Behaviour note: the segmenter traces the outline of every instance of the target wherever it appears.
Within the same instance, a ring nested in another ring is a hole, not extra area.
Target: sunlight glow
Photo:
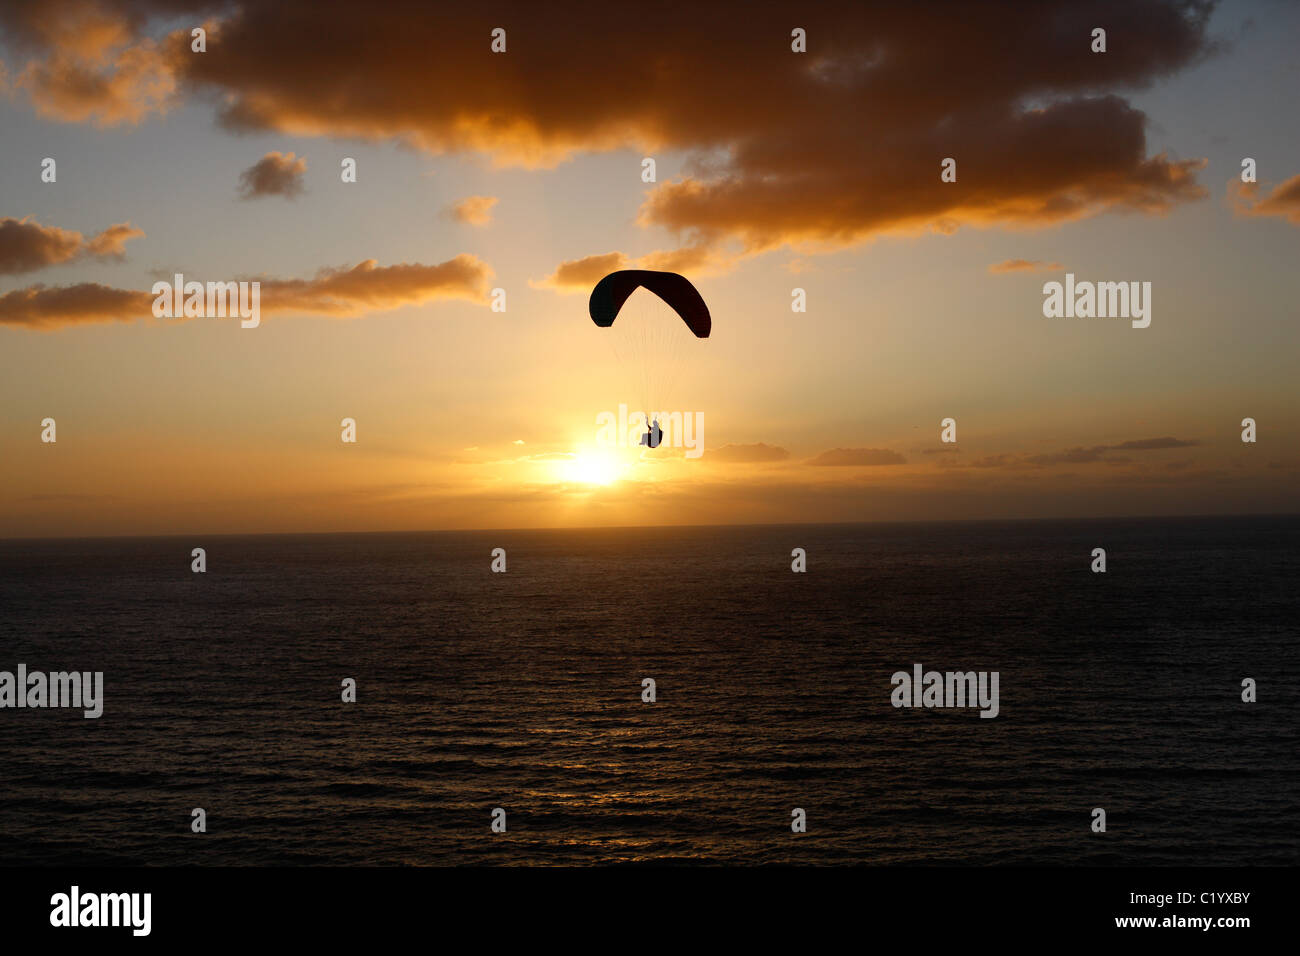
[[[619,463],[614,456],[607,453],[588,451],[581,451],[572,458],[559,463],[558,473],[561,480],[594,485],[609,485],[618,478],[620,469]]]

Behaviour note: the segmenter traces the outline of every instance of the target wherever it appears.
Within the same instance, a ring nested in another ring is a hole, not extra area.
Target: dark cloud
[[[1201,444],[1196,440],[1180,440],[1173,437],[1163,437],[1128,441],[1110,447],[1116,450],[1156,450],[1172,448],[1192,447]]]
[[[687,246],[722,261],[789,243],[822,251],[890,232],[952,231],[963,226],[1043,226],[1119,209],[1156,214],[1205,194],[1195,177],[1205,162],[1146,153],[1146,116],[1118,95],[1194,63],[1213,49],[1207,35],[1210,5],[1196,0],[1107,0],[1086,5],[1060,0],[945,5],[834,0],[798,8],[797,23],[808,31],[808,53],[790,50],[791,8],[785,3],[666,5],[650,11],[629,5],[499,3],[489,11],[400,0],[359,9],[349,0],[289,0],[211,4],[164,0],[18,0],[0,12],[19,46],[31,54],[16,83],[45,115],[113,124],[166,108],[175,90],[211,95],[225,127],[309,135],[397,140],[431,152],[479,152],[500,164],[547,166],[584,152],[624,149],[685,152],[690,174],[650,190],[638,221],[674,231]],[[178,10],[211,11],[208,53],[191,54],[188,28],[160,36]],[[1092,55],[1090,30],[1103,22],[1111,49]],[[490,30],[506,25],[508,53],[489,53]],[[940,160],[957,159],[957,182],[940,183]]]
[[[115,224],[87,240],[80,232],[42,225],[28,217],[20,220],[6,217],[0,220],[0,274],[17,274],[34,271],[87,256],[102,258],[121,258],[125,253],[124,243],[130,239],[144,236],[144,232],[126,223]]]
[[[84,239],[81,233],[69,231],[56,227],[46,227],[27,219],[19,220],[7,217],[0,221],[0,273],[11,274],[33,271],[71,260],[84,248]]]
[[[0,64],[0,80],[8,73],[12,90],[26,94],[41,117],[68,122],[89,121],[101,126],[137,123],[151,114],[168,110],[175,103],[178,85],[174,57],[157,38],[144,33],[151,16],[202,4],[185,4],[183,0],[154,2],[131,0],[8,0],[0,5],[0,38],[10,58]]]
[[[245,199],[250,199],[277,195],[292,199],[303,192],[303,179],[306,169],[305,158],[296,158],[293,152],[285,154],[273,151],[266,154],[252,166],[242,172],[240,178],[240,196]]]
[[[1069,463],[1089,463],[1101,460],[1109,446],[1100,445],[1088,448],[1078,447],[1055,453],[1028,456],[1023,460],[1033,465],[1047,465]]]
[[[1198,446],[1200,442],[1196,440],[1182,440],[1172,437],[1161,437],[1126,441],[1113,445],[1080,446],[1056,452],[1031,455],[1013,455],[1003,454],[985,457],[972,462],[971,467],[1013,469],[1038,468],[1067,464],[1089,464],[1102,462],[1113,465],[1126,464],[1133,460],[1129,457],[1112,455],[1117,451],[1151,451]]]

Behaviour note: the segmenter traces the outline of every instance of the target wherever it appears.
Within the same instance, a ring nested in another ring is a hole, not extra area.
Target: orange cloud
[[[468,197],[456,203],[447,210],[448,215],[456,221],[472,225],[485,225],[491,222],[491,210],[499,201],[497,197],[477,195]]]
[[[13,72],[12,89],[25,92],[41,117],[68,122],[90,121],[101,127],[138,122],[153,112],[164,112],[174,103],[178,85],[174,64],[155,39],[142,33],[144,19],[133,5],[117,0],[10,0],[0,8],[0,27],[19,54],[32,54]]]
[[[787,245],[811,252],[842,248],[880,235],[979,227],[1034,227],[1066,222],[1119,209],[1155,214],[1206,195],[1195,179],[1205,160],[1146,154],[1145,115],[1116,94],[1190,65],[1211,51],[1207,5],[1179,0],[1108,2],[1101,11],[1111,35],[1125,38],[1102,57],[1090,54],[1087,41],[1100,11],[1068,0],[952,5],[939,17],[927,5],[833,0],[799,9],[809,52],[791,53],[788,5],[771,2],[702,5],[688,16],[653,17],[650,36],[642,12],[616,5],[509,5],[507,54],[491,55],[486,24],[474,7],[436,8],[416,2],[375,5],[359,18],[351,5],[299,0],[221,5],[205,55],[191,54],[185,29],[163,38],[148,70],[131,62],[179,9],[202,10],[200,0],[22,0],[0,14],[38,57],[27,92],[45,113],[120,122],[165,103],[170,86],[215,96],[224,126],[299,134],[395,140],[432,152],[479,152],[501,165],[550,166],[579,153],[628,148],[685,153],[689,175],[653,188],[641,208],[639,222],[675,231],[688,247],[734,258]],[[60,77],[61,64],[99,59],[99,73]],[[957,182],[940,182],[940,161],[957,161]],[[574,23],[580,24],[581,56],[556,55],[574,47]],[[1015,70],[990,69],[990,57],[1015,61]],[[429,57],[429,36],[443,37],[438,56]],[[93,25],[95,40],[77,28]]]
[[[115,224],[87,241],[81,233],[52,226],[43,226],[28,217],[20,220],[7,217],[0,219],[0,274],[18,274],[68,262],[83,256],[106,258],[121,258],[125,253],[124,243],[130,239],[144,236],[144,232],[126,223]]]
[[[735,261],[736,257],[707,244],[699,244],[674,250],[654,251],[634,260],[620,252],[591,255],[580,259],[562,262],[555,272],[541,280],[530,280],[529,284],[534,288],[547,288],[564,293],[588,293],[600,279],[611,272],[631,268],[680,273],[695,277],[723,272]]]
[[[1267,196],[1261,197],[1259,183],[1242,183],[1238,178],[1228,182],[1228,199],[1237,215],[1255,217],[1282,217],[1293,225],[1300,225],[1300,173],[1277,185]]]
[[[700,276],[725,272],[736,262],[737,256],[726,252],[716,245],[702,242],[674,250],[657,251],[646,254],[638,260],[637,268],[659,271],[667,271]]]
[[[611,272],[627,268],[629,260],[625,254],[616,251],[562,262],[551,275],[541,280],[530,280],[529,285],[535,288],[548,288],[563,292],[588,292],[602,278]]]
[[[458,298],[480,303],[486,301],[488,281],[494,274],[488,265],[473,255],[463,254],[438,265],[407,264],[381,267],[372,258],[352,267],[324,269],[308,280],[261,280],[262,311],[267,312],[287,312],[344,317],[350,317],[438,299]]]
[[[86,249],[90,255],[103,258],[122,258],[125,254],[125,242],[131,239],[144,237],[145,233],[141,230],[133,227],[128,222],[113,225],[95,236],[87,243]]]
[[[65,326],[116,321],[129,321],[150,315],[154,297],[148,293],[117,289],[94,283],[82,283],[76,285],[52,288],[39,285],[12,291],[0,297],[0,324],[44,330]]]
[[[453,297],[481,303],[487,299],[487,284],[493,273],[488,265],[470,254],[463,254],[438,265],[406,264],[381,267],[372,258],[355,266],[321,270],[313,279],[260,279],[260,309],[263,314],[294,314],[339,317],[351,317]],[[153,293],[118,289],[88,282],[71,286],[51,288],[39,285],[13,291],[0,297],[0,324],[44,330],[74,325],[113,321],[128,321],[152,317]]]
[[[1008,259],[988,266],[989,274],[1003,274],[1019,272],[1034,272],[1059,271],[1064,267],[1058,262],[1031,261],[1023,259]]]

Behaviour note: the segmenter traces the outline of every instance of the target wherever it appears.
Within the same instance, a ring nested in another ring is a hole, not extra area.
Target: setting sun
[[[617,479],[619,474],[619,464],[611,454],[585,451],[577,453],[574,457],[560,462],[557,471],[561,480],[596,485],[609,485]]]

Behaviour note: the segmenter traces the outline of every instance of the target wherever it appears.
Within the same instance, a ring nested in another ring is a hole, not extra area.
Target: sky
[[[741,4],[495,5],[192,2],[188,0],[17,0],[0,10],[0,537],[18,537],[916,520],[1296,512],[1300,482],[1294,274],[1300,227],[1300,130],[1295,122],[1300,8],[1284,3]],[[608,331],[590,322],[586,296],[600,276],[623,267],[683,273],[710,305],[713,334],[627,355],[625,328],[677,329],[675,315],[640,291]],[[153,317],[151,285],[178,272],[195,281],[260,280],[262,321]],[[1150,283],[1151,322],[1044,316],[1044,283],[1076,280]],[[703,421],[703,452],[609,444],[596,419],[622,404],[683,412]],[[647,369],[669,386],[646,397],[640,384]],[[1257,422],[1257,442],[1240,440],[1245,417]],[[956,442],[941,441],[943,419],[956,420]],[[1106,52],[1091,51],[1095,27],[1106,29]],[[342,441],[342,419],[356,421],[356,442]],[[1259,181],[1240,181],[1247,156]]]

